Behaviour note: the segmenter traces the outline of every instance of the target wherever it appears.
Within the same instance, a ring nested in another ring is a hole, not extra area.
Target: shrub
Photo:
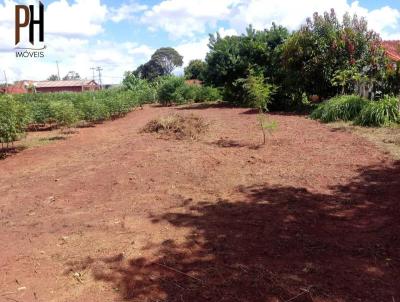
[[[158,95],[159,101],[162,105],[166,105],[171,104],[174,102],[178,102],[179,103],[183,101],[184,100],[184,96],[187,84],[185,82],[183,78],[179,77],[171,76],[172,77],[167,77],[161,84],[158,90]]]
[[[252,70],[250,70],[249,75],[244,81],[243,87],[245,91],[246,97],[246,102],[249,106],[257,108],[264,111],[268,111],[268,104],[271,102],[272,96],[276,91],[278,89],[273,85],[265,83],[265,77],[261,74],[257,74]]]
[[[31,115],[31,123],[38,124],[45,124],[51,122],[52,116],[50,106],[51,102],[44,100],[40,100],[42,101],[35,101],[28,103],[28,107]]]
[[[365,107],[361,111],[355,122],[355,124],[362,126],[386,126],[395,123],[400,122],[399,101],[396,97],[386,97],[379,101],[369,101]]]
[[[0,141],[2,144],[6,143],[7,145],[11,142],[18,140],[20,136],[24,133],[26,126],[29,121],[29,112],[27,106],[21,103],[16,101],[10,96],[5,97],[0,99]]]
[[[90,99],[92,100],[87,100],[77,104],[77,110],[79,110],[81,114],[81,118],[85,120],[85,121],[92,122],[102,121],[108,119],[110,116],[110,112],[109,114],[108,107],[102,102],[100,102],[94,99]]]
[[[355,119],[360,113],[363,108],[367,105],[368,101],[358,96],[352,95],[344,95],[335,97],[318,106],[311,114],[311,118],[320,120],[321,121],[327,123],[341,120],[346,121],[351,121]]]
[[[218,89],[216,88],[205,86],[194,86],[198,88],[195,90],[196,94],[194,100],[197,102],[209,101],[210,102],[220,100],[222,97]]]
[[[57,101],[51,102],[50,107],[51,116],[58,125],[64,127],[69,127],[71,126],[79,120],[79,113],[74,106],[72,102],[64,100],[65,101]]]

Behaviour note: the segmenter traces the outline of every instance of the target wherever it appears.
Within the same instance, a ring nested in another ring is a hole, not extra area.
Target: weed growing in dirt
[[[199,138],[203,134],[204,134],[208,126],[204,119],[200,117],[193,115],[187,115],[187,116],[176,114],[166,116],[152,120],[146,124],[146,126],[140,131],[147,133],[159,133],[163,137],[168,138],[172,138],[180,140],[187,139],[195,140]]]

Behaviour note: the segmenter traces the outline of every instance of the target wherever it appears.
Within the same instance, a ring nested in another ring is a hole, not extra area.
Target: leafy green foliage
[[[133,92],[137,97],[139,104],[151,103],[155,102],[157,95],[157,89],[159,82],[155,81],[151,82],[140,78],[133,73],[127,71],[123,80],[123,85],[124,89]]]
[[[140,78],[152,81],[161,76],[171,75],[172,71],[177,67],[183,66],[183,57],[174,49],[170,47],[166,47],[155,50],[156,51],[148,62],[138,67],[133,73],[135,75]]]
[[[376,126],[378,127],[391,125],[389,124],[400,122],[399,99],[392,97],[386,97],[379,101],[369,101],[365,107],[361,111],[355,122],[355,124],[363,126]]]
[[[367,101],[359,96],[351,95],[344,95],[335,97],[319,105],[311,114],[311,118],[320,120],[327,123],[341,120],[346,121],[351,121],[355,119],[366,105]]]
[[[207,68],[205,72],[206,82],[211,85],[223,89],[223,97],[225,101],[241,105],[246,105],[247,101],[247,92],[245,88],[243,79],[247,78],[249,74],[249,70],[253,69],[262,74],[266,78],[270,84],[280,86],[276,94],[280,96],[284,94],[285,88],[281,85],[282,71],[280,60],[282,46],[289,36],[287,29],[279,26],[273,25],[269,30],[257,31],[250,26],[247,30],[246,34],[239,36],[228,36],[223,38],[218,34],[211,36],[209,44],[210,50],[206,57]],[[282,97],[277,97],[274,101],[279,102]]]
[[[212,101],[216,101],[222,99],[218,89],[210,87],[204,86],[190,85],[185,82],[184,78],[180,77],[171,76],[164,78],[158,89],[158,94],[159,102],[164,105],[175,103],[181,104],[187,102],[193,101],[197,102]]]
[[[185,78],[189,80],[194,79],[204,81],[207,65],[204,61],[200,60],[192,60],[192,62],[191,60],[186,68],[185,66],[184,72]]]
[[[252,107],[258,108],[262,111],[268,111],[268,105],[272,99],[272,95],[276,92],[277,88],[273,85],[265,83],[265,79],[262,73],[256,74],[253,70],[249,70],[249,76],[244,81],[243,87],[246,93],[246,103]]]
[[[194,92],[194,96],[193,100],[196,102],[212,102],[216,101],[221,100],[222,97],[218,89],[213,87],[205,86],[191,86],[191,88]]]
[[[284,46],[282,58],[285,67],[286,83],[291,90],[304,92],[308,95],[317,95],[324,98],[331,97],[338,92],[336,86],[342,87],[342,92],[354,92],[356,82],[353,78],[356,73],[368,79],[368,83],[378,90],[380,81],[382,80],[386,62],[384,51],[381,46],[381,41],[378,34],[369,30],[365,19],[355,16],[345,15],[342,22],[339,21],[333,9],[330,13],[326,12],[324,15],[314,14],[313,18],[308,19],[305,25],[288,39]]]
[[[24,132],[26,126],[29,121],[29,112],[27,106],[14,100],[10,95],[0,99],[0,141],[2,144],[6,143],[7,145],[12,142],[18,139]]]
[[[79,120],[79,114],[78,112],[71,101],[67,101],[65,100],[63,101],[57,101],[51,102],[49,107],[51,115],[51,116],[58,125],[65,127],[69,127],[71,126]]]
[[[184,101],[184,93],[188,93],[186,90],[186,85],[184,79],[180,77],[177,77],[171,76],[164,81],[159,88],[158,93],[159,102],[164,105],[172,104],[174,102],[180,103]]]
[[[400,122],[399,99],[392,97],[385,97],[384,99],[377,101],[370,101],[354,95],[350,95],[346,96],[338,96],[320,105],[317,109],[312,112],[311,117],[322,121],[323,122],[331,122],[343,120],[344,121],[354,121],[355,125],[366,126],[386,126],[392,123]]]

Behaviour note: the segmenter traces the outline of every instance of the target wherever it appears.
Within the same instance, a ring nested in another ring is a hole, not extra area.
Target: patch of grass
[[[363,137],[391,155],[395,159],[400,160],[400,125],[393,125],[389,127],[374,128],[366,127],[355,126],[348,122],[336,122],[328,125],[335,131],[341,131],[350,132]]]
[[[370,101],[354,95],[344,95],[335,97],[320,105],[311,113],[310,117],[326,123],[341,121],[353,121],[355,125],[367,127],[379,127],[392,125],[400,122],[399,99],[395,97],[385,97],[384,99],[377,101]]]
[[[149,133],[156,133],[160,134],[163,138],[171,138],[181,140],[187,139],[196,140],[203,134],[204,134],[208,126],[204,119],[200,117],[193,115],[184,115],[174,114],[152,120],[146,124],[146,125],[142,130],[142,132]]]
[[[386,97],[382,100],[378,101],[371,101],[363,108],[354,123],[361,126],[373,126],[377,127],[388,126],[395,123],[400,122],[399,101],[396,97]]]
[[[326,123],[338,121],[350,121],[354,120],[368,103],[368,101],[358,96],[352,95],[344,95],[335,97],[320,105],[311,113],[311,118],[319,120]]]

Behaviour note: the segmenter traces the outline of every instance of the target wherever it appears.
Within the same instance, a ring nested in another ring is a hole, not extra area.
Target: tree
[[[54,74],[53,74],[46,80],[51,81],[55,81],[59,80],[58,76]]]
[[[139,66],[133,73],[136,76],[140,78],[152,81],[161,76],[170,75],[176,67],[182,66],[183,62],[183,57],[174,49],[169,47],[167,48],[161,48],[156,51],[148,62]]]
[[[204,61],[200,60],[196,59],[198,60],[191,60],[188,65],[184,70],[184,74],[186,79],[190,80],[195,79],[199,80],[204,81],[204,76],[207,66],[207,65]]]
[[[175,68],[183,65],[183,57],[174,49],[170,47],[165,47],[167,48],[161,48],[159,49],[152,55],[151,60],[161,67],[162,70],[165,75],[170,75]]]
[[[381,79],[385,64],[385,57],[378,34],[369,30],[365,19],[345,14],[341,23],[333,10],[322,15],[316,13],[296,32],[285,43],[282,59],[285,66],[287,86],[292,90],[300,93],[304,92],[308,95],[318,95],[325,99],[334,95],[338,92],[337,86],[342,87],[342,91],[355,91],[354,75],[366,76],[370,83],[375,83]]]
[[[166,75],[164,71],[160,65],[156,62],[152,60],[151,60],[146,63],[139,66],[133,73],[133,74],[141,79],[145,79],[151,81],[155,80],[157,77],[161,76]]]
[[[65,80],[79,80],[81,79],[80,75],[77,72],[73,71],[69,71],[67,75],[62,79]]]
[[[206,56],[206,61],[207,67],[205,73],[205,77],[206,83],[214,86],[223,88],[225,101],[231,102],[242,105],[246,104],[246,99],[247,95],[246,90],[243,86],[244,82],[240,79],[246,79],[249,75],[249,70],[254,70],[257,74],[261,74],[271,84],[279,86],[278,90],[276,94],[278,100],[285,89],[281,84],[282,72],[280,57],[282,46],[289,34],[286,28],[274,25],[268,30],[256,31],[250,25],[247,29],[246,34],[239,36],[229,36],[222,38],[218,33],[210,36],[209,46],[210,50]]]

